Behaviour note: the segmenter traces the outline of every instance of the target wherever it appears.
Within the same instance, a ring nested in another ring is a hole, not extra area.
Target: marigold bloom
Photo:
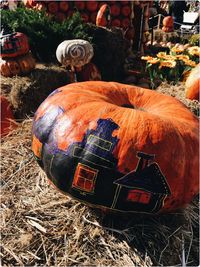
[[[157,58],[165,58],[167,56],[166,52],[160,52],[157,54]]]
[[[164,60],[166,61],[162,61],[160,64],[159,69],[164,68],[162,67],[173,68],[176,66],[176,62],[172,60]]]
[[[153,65],[154,64],[158,63],[160,60],[157,58],[153,58],[147,61],[147,62]]]
[[[176,58],[179,60],[186,61],[184,60],[189,60],[189,56],[187,55],[176,55]]]
[[[141,59],[144,60],[148,61],[153,59],[153,57],[149,56],[142,56]]]
[[[193,56],[200,56],[200,47],[196,46],[192,46],[194,47],[189,47],[188,49],[188,53]]]
[[[190,60],[186,60],[184,61],[185,65],[187,65],[193,67],[195,67],[197,65],[195,61]]]
[[[180,47],[175,47],[171,48],[171,51],[177,53],[182,53],[184,50],[184,48]]]
[[[164,52],[160,52],[157,54],[157,58],[168,60],[174,60],[175,58],[175,56],[169,55],[168,55]]]

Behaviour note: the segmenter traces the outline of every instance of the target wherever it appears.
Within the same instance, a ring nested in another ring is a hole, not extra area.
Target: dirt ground
[[[36,163],[31,152],[31,134],[32,116],[38,106],[46,97],[52,91],[58,87],[66,84],[66,72],[58,66],[40,66],[35,72],[25,77],[3,78],[1,82],[3,94],[7,96],[13,107],[15,116],[19,122],[17,129],[1,140],[1,253],[1,266],[36,266],[40,265],[53,266],[125,266],[174,266],[178,265],[187,266],[199,266],[199,249],[198,198],[193,201],[187,208],[172,214],[155,216],[133,215],[122,216],[105,214],[97,210],[88,207],[60,193],[49,185],[45,174]],[[168,84],[161,84],[157,90],[171,95],[179,99],[194,113],[198,114],[199,102],[186,100],[184,96],[184,85],[172,86]]]

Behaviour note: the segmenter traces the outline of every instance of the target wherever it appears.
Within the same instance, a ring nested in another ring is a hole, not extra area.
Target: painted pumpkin
[[[172,26],[173,28],[174,22],[173,17],[171,16],[166,16],[163,20],[162,24],[163,22],[163,26],[171,28]]]
[[[76,39],[72,40],[68,40],[64,41],[57,47],[56,54],[57,59],[62,65],[67,66],[80,67],[90,62],[90,61],[94,54],[93,48],[91,44],[88,41],[80,39]]]
[[[185,84],[186,98],[193,100],[199,100],[200,82],[200,64],[198,64],[190,73],[187,79]]]
[[[14,123],[14,119],[12,111],[10,107],[10,105],[8,101],[4,96],[0,95],[0,99],[1,113],[1,122],[0,135],[3,136],[7,135],[10,131],[16,127],[16,124]]]
[[[19,32],[9,33],[5,31],[2,31],[0,35],[0,40],[1,54],[1,58],[10,58],[26,54],[29,50],[29,44],[27,36],[24,34]]]
[[[69,84],[54,91],[40,106],[35,115],[33,122],[32,149],[39,164],[45,171],[51,182],[61,191],[89,205],[118,212],[140,212],[147,213],[170,212],[184,206],[192,200],[199,190],[198,175],[199,156],[198,118],[194,115],[180,102],[174,98],[154,91],[133,86],[112,82],[91,81]]]
[[[105,4],[101,6],[97,14],[96,19],[96,24],[97,26],[101,26],[104,27],[109,26],[110,22],[110,7],[106,4]]]
[[[0,74],[6,77],[11,77],[17,75],[21,75],[26,74],[33,70],[35,67],[35,61],[31,53],[26,54],[26,55],[18,57],[11,59],[0,59]]]

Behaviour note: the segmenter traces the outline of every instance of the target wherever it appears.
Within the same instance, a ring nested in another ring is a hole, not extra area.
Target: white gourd
[[[57,59],[61,64],[65,66],[78,67],[84,66],[85,64],[89,63],[92,58],[94,54],[93,48],[91,44],[88,41],[80,39],[77,39],[73,40],[68,40],[64,41],[57,47],[56,54]]]

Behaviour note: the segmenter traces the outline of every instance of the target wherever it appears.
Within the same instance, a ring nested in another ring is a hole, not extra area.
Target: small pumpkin
[[[110,22],[110,7],[106,4],[105,4],[101,6],[97,14],[96,19],[96,24],[97,26],[101,26],[104,27],[109,26]]]
[[[110,6],[111,14],[112,17],[116,17],[120,15],[120,9],[119,5],[115,4],[114,4]]]
[[[62,192],[92,206],[118,212],[133,212],[156,213],[175,211],[189,203],[199,192],[199,130],[198,118],[193,114],[180,102],[175,98],[150,90],[114,82],[91,81],[69,84],[54,91],[40,106],[35,115],[33,122],[33,128],[32,149],[40,166],[44,169],[51,182]]]
[[[78,10],[84,10],[85,8],[85,2],[83,1],[75,1],[75,5]]]
[[[51,1],[53,2],[49,2],[48,5],[48,10],[50,14],[56,14],[58,11],[59,7],[57,2]]]
[[[6,77],[11,77],[17,75],[21,75],[29,73],[29,72],[35,68],[35,61],[31,53],[28,53],[28,54],[11,59],[10,58],[6,59],[0,59],[0,74]]]
[[[173,32],[173,27],[171,27],[163,26],[162,29],[163,32]]]
[[[67,12],[69,8],[69,5],[67,1],[60,1],[59,4],[59,9],[64,12]]]
[[[131,13],[131,7],[128,5],[124,5],[126,6],[123,6],[121,10],[121,14],[125,16],[125,17],[129,17]]]
[[[28,38],[24,33],[18,32],[11,32],[8,30],[4,30],[4,28],[1,32],[0,37],[1,56],[1,58],[12,58],[17,56],[26,54],[29,50],[29,43]]]
[[[125,29],[127,29],[130,25],[131,23],[129,18],[123,18],[121,22],[121,26]]]
[[[0,99],[1,115],[1,123],[0,132],[0,136],[4,136],[6,135],[17,126],[16,125],[14,122],[13,112],[12,111],[9,102],[4,95],[0,95]]]
[[[23,4],[27,7],[29,8],[33,8],[35,5],[36,7],[37,1],[35,0],[22,0]]]
[[[88,11],[93,12],[97,10],[98,6],[98,2],[96,1],[86,1],[86,7]]]
[[[114,19],[111,21],[111,25],[114,27],[121,27],[121,23],[120,19],[116,19],[118,18]]]
[[[199,64],[194,68],[193,68],[188,77],[185,83],[185,86],[186,98],[193,100],[199,100],[200,88],[200,64]]]
[[[173,28],[174,24],[174,20],[172,16],[166,16],[163,20],[162,24],[163,22],[163,26],[171,28]]]

